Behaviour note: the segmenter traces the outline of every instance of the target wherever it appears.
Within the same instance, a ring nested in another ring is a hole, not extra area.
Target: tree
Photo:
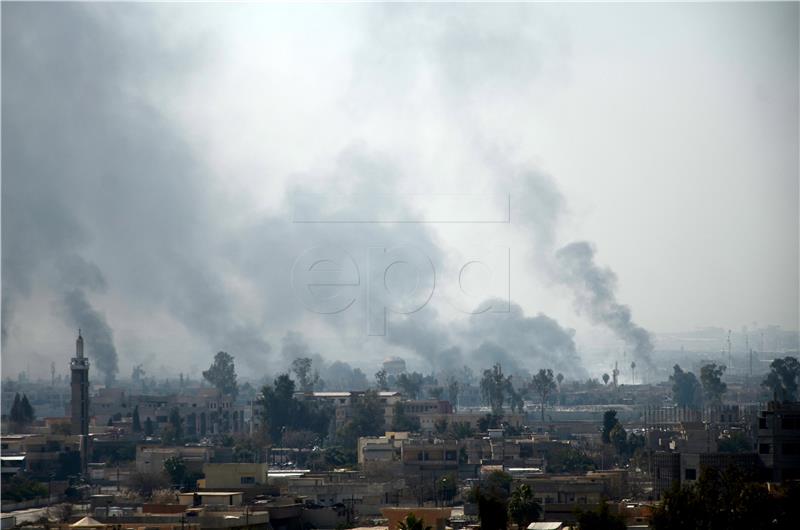
[[[556,380],[559,387],[559,389],[564,379],[564,375],[563,374],[559,372],[556,376]]]
[[[603,424],[602,433],[601,437],[603,442],[607,444],[611,442],[610,434],[614,427],[619,424],[619,420],[617,418],[617,410],[611,409],[604,412],[603,419]]]
[[[420,373],[414,372],[410,374],[402,373],[397,380],[397,384],[406,396],[410,399],[417,399],[422,386],[423,377]]]
[[[28,399],[26,394],[24,394],[20,402],[22,421],[23,424],[27,425],[33,422],[35,418],[35,412]]]
[[[312,359],[307,357],[293,359],[291,370],[292,369],[296,376],[301,391],[306,392],[313,391],[315,387],[318,383],[320,378],[317,372],[312,372]]]
[[[448,436],[455,439],[459,440],[474,437],[474,431],[469,422],[451,422],[449,426],[448,432]]]
[[[21,408],[21,398],[19,393],[16,393],[9,414],[9,419],[11,423],[15,426],[15,428],[21,425],[23,421],[23,416]]]
[[[551,369],[540,369],[538,373],[534,375],[531,381],[531,388],[538,397],[541,405],[541,420],[544,424],[544,411],[547,400],[551,393],[556,390],[556,385],[554,379],[553,373]]]
[[[419,518],[413,513],[409,513],[404,519],[399,522],[398,527],[401,530],[432,530],[432,527],[425,524],[423,519]]]
[[[348,449],[354,451],[357,445],[358,438],[365,436],[378,436],[384,434],[385,430],[385,415],[384,406],[375,390],[368,390],[363,395],[354,397],[354,401],[352,405],[350,420],[340,430],[339,435]]]
[[[539,504],[534,500],[532,491],[527,484],[521,484],[513,490],[508,506],[508,511],[510,519],[518,526],[518,530],[522,530],[528,527],[529,524],[539,519],[541,508]]]
[[[635,361],[632,361],[630,366],[632,371],[632,384],[635,384],[635,371],[636,365]]]
[[[795,357],[788,356],[782,359],[774,359],[770,365],[770,372],[761,384],[768,388],[776,399],[780,401],[797,401],[798,379],[800,376],[800,364]]]
[[[510,475],[502,471],[494,471],[475,489],[474,496],[477,501],[481,530],[507,530],[509,513],[508,512],[508,500],[510,493],[512,479]]]
[[[375,373],[375,378],[378,390],[383,391],[389,391],[388,376],[386,370],[382,369]]]
[[[726,369],[726,365],[718,365],[714,362],[701,367],[701,372],[700,379],[703,389],[706,401],[713,404],[720,404],[722,400],[722,395],[727,391],[727,385],[721,379]]]
[[[421,429],[419,417],[407,415],[405,411],[405,404],[402,402],[396,402],[393,408],[393,415],[392,430],[397,431],[402,431],[417,432]]]
[[[682,486],[676,481],[672,488],[664,494],[662,503],[655,508],[650,527],[656,530],[680,528],[694,528],[704,530],[791,528],[796,526],[797,508],[800,497],[800,488],[791,484],[778,488],[771,494],[766,484],[753,481],[734,466],[722,472],[710,467],[704,469],[695,483]]]
[[[17,502],[24,501],[40,497],[44,497],[48,495],[48,489],[42,484],[26,477],[22,475],[15,475],[9,480],[4,479],[3,490],[3,498],[4,502],[6,499]]]
[[[152,436],[154,433],[154,423],[150,417],[147,417],[145,421],[144,430],[146,436]]]
[[[186,478],[187,468],[185,463],[181,457],[174,456],[164,460],[164,470],[170,478],[172,485],[182,487]]]
[[[223,394],[232,396],[235,398],[238,393],[238,389],[235,370],[234,358],[226,352],[221,351],[216,354],[213,363],[208,370],[203,371],[203,377],[208,381]]]
[[[577,515],[578,527],[581,530],[625,530],[627,527],[624,517],[611,514],[608,504],[602,501],[597,511],[587,511],[579,510]]]
[[[608,373],[603,373],[602,378],[604,385],[607,385],[610,379],[610,377]]]
[[[154,492],[158,490],[169,486],[169,480],[166,474],[163,472],[135,472],[130,475],[129,482],[131,488],[144,498],[151,498]]]
[[[609,434],[610,442],[615,448],[618,454],[622,454],[626,453],[627,449],[626,445],[628,437],[627,433],[623,426],[618,422],[612,429]]]
[[[135,433],[140,433],[142,430],[138,405],[136,405],[133,412],[132,419],[132,431]]]
[[[285,432],[296,431],[311,431],[319,437],[323,437],[328,433],[333,413],[331,406],[313,402],[296,400],[294,396],[295,384],[288,374],[281,374],[274,380],[272,385],[265,385],[256,401],[259,414],[270,438],[276,444],[281,442]]]
[[[505,377],[503,373],[501,364],[497,363],[490,369],[484,370],[480,385],[482,395],[484,402],[490,405],[493,415],[498,416],[502,416],[503,412],[503,405],[505,401],[505,397],[510,384],[510,379]]]
[[[697,409],[702,406],[702,389],[700,384],[695,375],[691,372],[684,372],[677,363],[673,368],[673,375],[669,376],[672,383],[673,400],[680,407],[687,407]]]
[[[177,407],[173,407],[169,413],[168,424],[163,430],[162,435],[163,442],[166,444],[173,445],[181,444],[183,440],[183,418],[181,418],[179,409]]]
[[[430,397],[435,400],[441,400],[442,397],[444,393],[444,388],[440,386],[430,388],[428,392]]]

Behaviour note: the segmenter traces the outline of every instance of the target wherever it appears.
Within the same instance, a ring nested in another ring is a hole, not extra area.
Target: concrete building
[[[145,445],[138,445],[136,452],[136,470],[141,473],[161,473],[164,469],[164,462],[171,458],[180,458],[185,464],[188,472],[193,473],[200,473],[204,471],[204,466],[212,460],[214,456],[214,448],[210,447],[194,447],[179,446],[169,447]]]
[[[767,409],[760,413],[758,420],[758,429],[757,442],[758,456],[768,472],[770,480],[777,481],[800,479],[800,403],[796,402],[789,403],[769,402]]]
[[[384,358],[383,365],[383,370],[386,372],[387,376],[398,376],[406,371],[406,363],[402,358],[394,356]]]
[[[252,488],[267,485],[268,463],[206,463],[203,467],[203,472],[205,477],[201,482],[202,488],[207,490]]]
[[[295,392],[294,397],[301,400],[310,400],[326,402],[334,407],[335,415],[335,420],[332,429],[335,432],[349,421],[352,411],[352,407],[356,400],[364,396],[367,391],[331,391],[329,392]],[[384,422],[386,429],[392,425],[394,414],[394,405],[403,399],[399,392],[391,391],[379,391],[378,396],[384,408]]]

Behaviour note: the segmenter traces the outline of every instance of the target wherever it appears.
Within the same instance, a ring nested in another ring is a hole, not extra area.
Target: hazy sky
[[[599,352],[633,348],[638,331],[665,332],[711,326],[736,329],[755,323],[798,328],[798,129],[798,4],[452,5],[24,5],[2,4],[2,188],[3,374],[48,374],[51,359],[64,371],[78,325],[91,330],[95,345],[118,350],[121,377],[137,362],[198,375],[216,349],[228,349],[254,375],[280,356],[281,339],[288,330],[301,331],[315,352],[362,366],[369,375],[386,354],[401,354],[426,370],[428,356],[455,345],[463,350],[496,348],[527,370],[581,356],[588,362]],[[332,316],[309,311],[292,272],[313,248],[339,249],[337,282],[358,270],[353,306]],[[383,275],[395,294],[416,285],[406,309],[424,297],[435,269],[435,292],[424,309],[407,317],[389,314],[388,336],[369,336],[372,248],[401,247],[419,254]],[[578,240],[595,251],[580,268],[555,259],[556,250]],[[512,312],[479,317],[465,312],[498,295]],[[303,223],[298,220],[423,221],[427,223]],[[461,278],[469,296],[457,292],[459,268],[479,261]],[[486,282],[488,270],[509,271],[505,277]]]

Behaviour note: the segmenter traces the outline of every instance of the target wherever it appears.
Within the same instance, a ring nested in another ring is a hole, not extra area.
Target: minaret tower
[[[78,435],[89,435],[89,362],[84,356],[84,346],[80,330],[76,342],[76,355],[72,358],[70,363],[71,375],[71,417],[72,433]]]

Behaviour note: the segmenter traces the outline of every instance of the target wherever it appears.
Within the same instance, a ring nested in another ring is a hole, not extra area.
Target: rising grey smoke
[[[556,252],[556,261],[561,281],[572,287],[579,312],[585,312],[593,322],[606,326],[632,347],[636,359],[645,363],[649,368],[653,365],[651,356],[653,348],[649,332],[633,322],[630,308],[618,302],[616,295],[617,276],[611,269],[597,265],[594,259],[595,251],[593,244],[583,241],[568,244]]]
[[[118,359],[113,337],[113,333],[103,314],[94,309],[87,299],[85,292],[80,289],[74,289],[65,293],[63,297],[63,303],[65,307],[67,320],[75,326],[80,328],[84,337],[88,356],[93,359],[96,367],[103,375],[106,386],[113,385],[118,369]]]
[[[89,300],[87,292],[104,292],[107,287],[106,281],[100,269],[94,264],[75,254],[66,254],[57,264],[59,275],[59,285],[65,289],[61,299],[64,318],[72,327],[81,329],[85,340],[87,354],[101,373],[107,386],[112,385],[118,372],[118,354],[114,343],[113,332],[105,316],[95,308]]]
[[[572,242],[556,250],[558,225],[565,209],[565,200],[551,177],[545,173],[534,171],[511,172],[516,175],[511,184],[517,207],[516,212],[526,228],[530,229],[534,239],[534,258],[540,270],[544,270],[555,283],[569,287],[573,295],[575,306],[579,313],[584,314],[594,323],[606,327],[632,348],[636,359],[651,367],[653,346],[650,333],[633,321],[631,309],[616,299],[617,277],[612,268],[599,266],[595,261],[595,249],[592,243],[584,241]]]

